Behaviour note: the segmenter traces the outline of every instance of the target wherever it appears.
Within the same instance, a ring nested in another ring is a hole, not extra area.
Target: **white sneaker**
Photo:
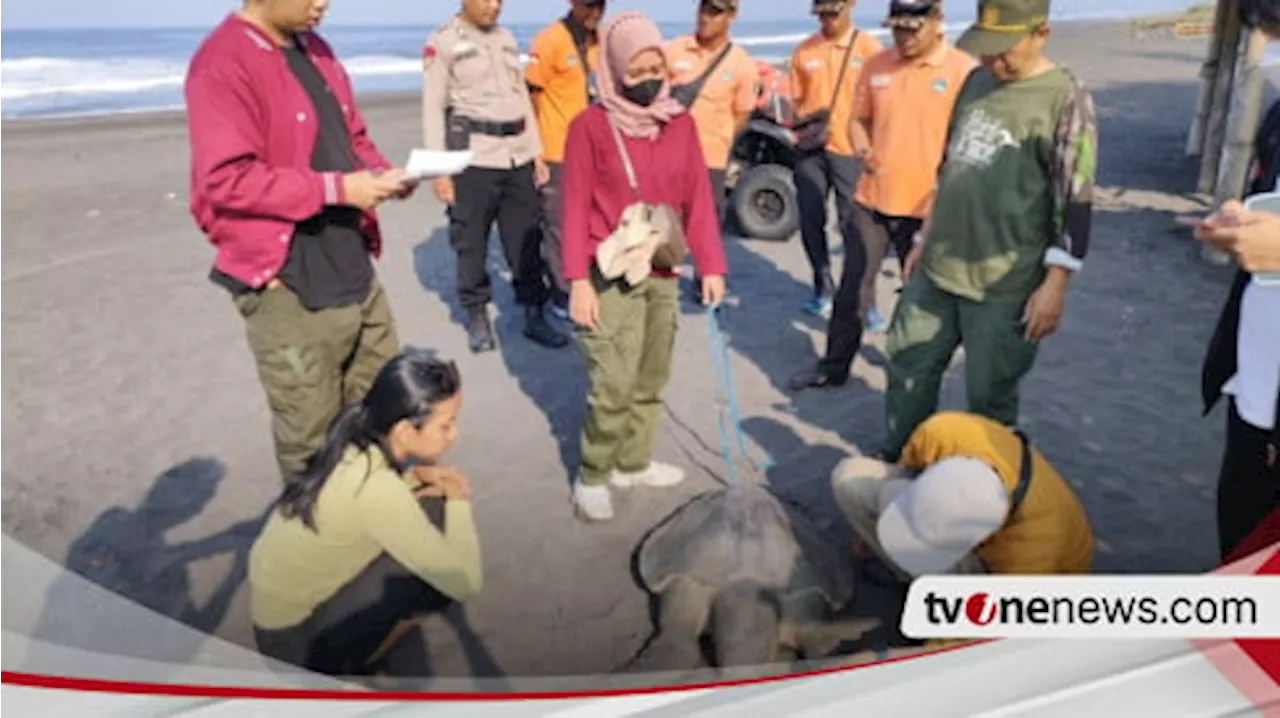
[[[685,471],[678,467],[660,462],[651,462],[647,468],[638,472],[624,472],[615,470],[612,474],[611,483],[615,486],[622,488],[628,488],[637,486],[666,487],[678,484],[685,479]]]
[[[613,518],[613,509],[610,489],[605,485],[585,485],[580,482],[575,482],[572,495],[572,503],[579,513],[589,520],[594,521],[606,521]]]

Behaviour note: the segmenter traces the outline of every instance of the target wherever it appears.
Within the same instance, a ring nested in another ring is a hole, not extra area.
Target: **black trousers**
[[[548,283],[554,292],[566,297],[570,288],[564,278],[561,235],[562,209],[562,167],[560,163],[548,162],[549,180],[542,188],[544,219],[542,226],[542,239],[541,252],[546,268]]]
[[[830,256],[826,231],[827,219],[827,200],[829,193],[834,193],[837,212],[838,225],[841,229],[846,248],[851,244],[849,236],[853,203],[852,197],[861,171],[861,163],[855,158],[828,152],[823,152],[798,160],[794,172],[800,216],[800,227],[803,245],[811,268],[816,293],[829,294],[835,290],[830,273]]]
[[[920,219],[889,217],[855,202],[851,207],[849,227],[843,232],[845,255],[839,287],[835,295],[827,330],[827,348],[818,368],[829,377],[847,378],[861,343],[865,314],[874,304],[875,279],[889,245],[894,246],[901,266],[912,246],[912,235],[923,225]]]
[[[259,651],[268,657],[326,675],[365,675],[370,669],[367,662],[402,620],[447,609],[454,601],[413,574],[384,552],[354,579],[323,603],[300,625],[284,629],[266,630],[255,627],[255,638]],[[421,499],[423,510],[437,527],[444,529],[444,500],[437,498]]]
[[[852,213],[854,230],[859,237],[866,250],[866,265],[862,276],[860,296],[860,311],[864,314],[876,306],[876,280],[889,247],[893,248],[901,270],[913,245],[913,235],[920,230],[923,221],[917,218],[888,216],[854,202]]]
[[[508,264],[511,269],[517,303],[528,306],[542,305],[547,301],[546,266],[541,254],[543,199],[534,182],[533,162],[520,167],[500,169],[469,167],[454,178],[455,204],[448,209],[451,245],[457,256],[457,286],[459,301],[464,309],[480,308],[492,300],[490,279],[486,267],[490,229],[496,220]]]
[[[1240,418],[1233,399],[1229,405],[1227,421],[1226,443],[1218,484],[1217,506],[1220,553],[1224,560],[1270,513],[1280,507],[1280,462],[1269,466],[1267,458],[1268,431],[1252,426]]]

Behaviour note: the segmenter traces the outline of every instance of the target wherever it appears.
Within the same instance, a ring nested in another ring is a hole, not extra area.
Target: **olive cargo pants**
[[[608,482],[612,471],[641,471],[649,465],[655,429],[661,408],[661,394],[668,382],[677,324],[678,285],[676,279],[650,276],[637,287],[628,287],[622,280],[607,282],[593,267],[592,280],[599,297],[600,315],[596,332],[577,327],[577,336],[587,362],[589,383],[586,418],[582,433],[580,480],[584,485],[600,485]]]
[[[272,416],[272,430],[279,469],[286,478],[301,471],[312,454],[321,447],[330,426],[344,405],[363,399],[378,372],[400,349],[387,295],[376,277],[367,298],[359,304],[309,311],[301,305],[296,294],[286,286],[238,295],[233,299],[245,321],[247,337]]]
[[[918,425],[936,412],[942,377],[959,345],[965,349],[966,392],[969,411],[1008,425],[1017,423],[1020,380],[1033,367],[1038,345],[1025,340],[1022,319],[1026,299],[977,302],[951,294],[936,286],[920,268],[915,271],[903,289],[888,330],[886,349],[888,360],[885,403],[888,435],[884,449],[888,459],[895,460]]]

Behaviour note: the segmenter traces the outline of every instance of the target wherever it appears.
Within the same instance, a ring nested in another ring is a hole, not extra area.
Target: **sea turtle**
[[[700,638],[709,633],[717,668],[770,664],[783,658],[786,648],[811,660],[829,655],[845,639],[855,639],[879,623],[874,620],[831,620],[854,596],[854,576],[851,558],[822,538],[815,526],[766,487],[752,484],[740,484],[700,495],[676,510],[642,539],[636,554],[636,569],[643,586],[659,603],[657,631],[629,666],[631,670],[685,670],[701,666]]]

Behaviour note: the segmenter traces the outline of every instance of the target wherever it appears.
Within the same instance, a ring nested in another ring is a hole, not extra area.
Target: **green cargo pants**
[[[1020,380],[1033,367],[1038,345],[1025,340],[1022,319],[1026,299],[976,302],[942,290],[921,271],[915,272],[903,288],[888,331],[886,346],[888,361],[885,403],[888,435],[884,450],[895,461],[914,430],[937,409],[941,381],[957,347],[965,347],[966,392],[969,411],[1011,426],[1017,422]]]
[[[599,296],[600,314],[597,329],[593,332],[578,326],[576,334],[587,361],[589,384],[587,413],[582,433],[580,480],[585,486],[607,483],[613,470],[639,471],[649,466],[655,429],[661,411],[661,395],[668,381],[677,325],[678,286],[675,278],[649,277],[637,287],[629,287],[622,281],[608,282],[593,268],[592,281]]]
[[[330,425],[345,404],[362,399],[382,367],[400,348],[387,296],[380,282],[375,278],[368,297],[360,304],[310,311],[302,306],[296,294],[285,286],[239,295],[233,300],[246,323],[247,336],[272,415],[272,430],[278,465],[284,478],[302,471],[311,455],[321,447]]]

